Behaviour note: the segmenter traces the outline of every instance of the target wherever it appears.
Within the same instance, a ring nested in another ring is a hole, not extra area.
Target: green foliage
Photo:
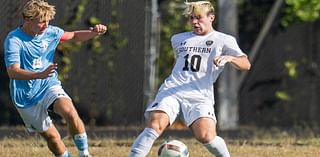
[[[296,78],[297,76],[297,62],[295,61],[286,61],[284,64],[286,68],[288,71],[288,75],[292,78]]]
[[[281,24],[285,27],[289,26],[291,23],[299,21],[306,22],[312,22],[320,18],[320,0],[287,0],[285,1],[287,5],[287,6],[285,10],[285,14],[281,22]]]
[[[115,52],[127,45],[128,41],[121,33],[120,28],[117,17],[118,15],[117,8],[119,5],[119,1],[115,0],[111,1],[112,8],[111,15],[112,15],[110,21],[112,22],[108,25],[108,29],[110,33],[109,34],[110,38],[113,42],[110,45],[111,48],[107,50],[109,54],[107,60],[107,66],[109,71],[112,72],[114,68],[113,66],[114,64],[113,58]],[[59,69],[59,79],[62,81],[68,78],[68,74],[72,68],[71,56],[72,58],[73,53],[80,51],[83,45],[81,42],[65,42],[67,43],[60,44],[57,49],[62,55],[61,59],[62,65]],[[73,29],[85,19],[82,18],[85,12],[86,7],[89,1],[90,0],[81,0],[78,5],[76,10],[73,14],[70,19],[65,21],[61,25],[66,28]],[[99,37],[96,37],[91,40],[90,45],[89,45],[92,52],[98,55],[102,53],[104,49]],[[91,26],[97,24],[101,23],[100,19],[94,16],[93,16],[88,19],[88,22]],[[65,8],[68,9],[68,7]]]
[[[110,23],[108,25],[108,30],[110,31],[109,36],[111,42],[109,45],[111,46],[108,48],[107,63],[107,70],[110,77],[109,78],[111,82],[116,82],[112,80],[116,80],[115,69],[114,64],[115,66],[115,54],[121,52],[121,49],[125,47],[128,43],[128,39],[121,32],[121,26],[118,22],[121,14],[118,11],[118,7],[121,5],[122,1],[116,0],[112,0],[111,3],[111,9],[112,7],[111,14],[111,19],[109,19]],[[114,114],[114,104],[110,103],[106,105],[106,112],[105,114],[107,118],[105,119],[112,119],[112,118]],[[119,98],[114,94],[116,93],[110,89],[115,89],[114,84],[109,84],[109,87],[107,93],[110,99],[110,102],[116,102],[116,98],[117,100]]]
[[[94,16],[93,16],[89,18],[89,22],[92,26],[93,25],[101,23],[101,20]]]
[[[283,101],[290,101],[291,99],[291,97],[284,91],[276,91],[275,96],[279,99]]]
[[[320,0],[285,0],[286,5],[283,17],[282,16],[281,24],[283,27],[287,27],[292,24],[298,22],[313,22],[320,19]],[[294,104],[296,98],[304,92],[298,93],[300,92],[291,92],[289,87],[286,87],[285,91],[277,91],[275,94],[277,98],[283,101],[288,101],[292,100],[290,104]],[[297,71],[298,62],[294,60],[289,60],[284,62],[284,66],[287,71],[287,75],[292,79],[297,79],[298,75],[298,69]],[[285,85],[286,83],[291,80],[285,80]]]
[[[71,55],[75,52],[81,51],[80,50],[82,46],[82,43],[78,42],[65,42],[67,43],[60,44],[57,49],[62,55],[62,60],[61,58],[62,65],[59,69],[59,79],[62,81],[67,80],[69,75],[68,75],[72,68]],[[75,18],[71,18],[73,19],[67,24],[61,24],[64,25],[66,27],[72,28],[74,27],[81,22],[83,14],[84,14],[85,8],[89,0],[81,0],[77,8],[77,10],[75,13]]]
[[[72,24],[74,25],[81,22],[83,15],[85,11],[85,9],[89,1],[90,0],[81,0],[77,8],[77,11],[75,15],[76,15],[74,21],[73,19],[73,23]]]
[[[120,14],[117,10],[121,4],[121,1],[117,0],[110,1],[111,7],[111,17],[112,18],[108,19],[109,24],[107,25],[108,29],[107,33],[109,42],[107,44],[101,43],[107,38],[95,37],[90,40],[89,45],[88,42],[66,42],[58,46],[57,50],[61,54],[61,58],[59,58],[61,63],[59,69],[59,78],[62,82],[69,78],[69,74],[73,67],[72,59],[72,55],[81,50],[85,44],[89,47],[85,48],[90,50],[88,52],[92,54],[90,58],[86,61],[88,65],[96,69],[97,66],[106,66],[105,71],[107,71],[110,76],[108,78],[112,82],[116,79],[114,73],[115,58],[115,54],[117,53],[128,44],[128,40],[122,33],[120,24],[118,23]],[[74,30],[78,28],[78,26],[84,23],[90,25],[87,27],[102,23],[102,20],[95,16],[92,16],[87,19],[83,18],[87,7],[90,0],[82,0],[79,1],[75,11],[72,8],[64,7],[65,11],[62,11],[70,14],[65,16],[64,20],[60,25],[67,29]],[[88,118],[98,117],[99,112],[96,106],[97,102],[93,100],[90,105],[91,106],[89,115],[92,116]],[[105,119],[112,119],[114,111],[112,104],[107,104],[106,112],[101,114],[105,114],[107,118]],[[99,79],[96,72],[92,72],[89,79],[91,80],[90,83],[91,88],[94,88],[98,85],[96,80]],[[105,93],[112,99],[117,99],[117,97],[111,89],[114,89],[113,84],[108,84],[110,88]],[[76,103],[81,101],[79,95],[73,95],[73,99]],[[104,65],[100,64],[98,65],[97,61],[99,57],[104,59]],[[107,48],[108,53],[103,53],[106,51],[105,47],[109,47]],[[71,0],[66,0],[66,3],[70,3]],[[110,100],[110,102],[115,102],[115,100]],[[93,121],[94,123],[94,119],[89,119]]]
[[[161,33],[160,50],[160,54],[158,59],[159,65],[159,81],[157,82],[162,82],[163,79],[169,75],[174,62],[174,54],[171,46],[170,39],[171,41],[171,36],[176,33],[185,31],[189,31],[191,30],[191,26],[187,23],[187,20],[183,14],[184,4],[181,0],[172,0],[168,1],[165,1],[160,7],[160,11],[162,15],[161,18]]]
[[[95,54],[99,54],[102,53],[103,49],[102,45],[98,37],[96,37],[92,39],[91,44],[91,49]],[[92,16],[94,17],[90,17],[89,20],[90,25],[94,25],[102,23],[101,22],[101,20],[96,17]]]
[[[289,60],[284,62],[284,66],[287,71],[288,76],[293,79],[296,79],[298,76],[297,68],[298,64],[297,61],[291,60]],[[293,97],[292,94],[293,93],[289,94],[290,92],[287,90],[283,91],[276,91],[275,95],[276,97],[277,98],[283,101],[292,101],[290,100],[294,99],[294,95]]]
[[[122,49],[124,47],[128,44],[128,39],[125,37],[124,37],[122,33],[120,24],[118,22],[119,15],[117,7],[120,5],[120,1],[116,0],[112,0],[111,3],[112,8],[111,15],[110,23],[108,25],[108,29],[110,33],[110,37],[109,37],[112,42],[110,45],[110,47],[108,50],[108,58],[107,65],[108,71],[110,74],[110,76],[115,76],[112,74],[114,71],[114,65],[115,65],[114,61],[115,53]]]

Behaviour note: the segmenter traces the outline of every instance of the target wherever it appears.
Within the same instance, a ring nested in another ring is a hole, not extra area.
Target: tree
[[[320,1],[318,0],[285,0],[286,4],[285,13],[282,20],[282,25],[286,27],[295,22],[311,22],[315,21],[320,18]]]

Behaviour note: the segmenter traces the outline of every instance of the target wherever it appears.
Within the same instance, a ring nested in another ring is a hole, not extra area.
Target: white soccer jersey
[[[204,36],[195,35],[194,33],[190,32],[186,32],[177,34],[172,37],[171,42],[173,48],[175,53],[176,58],[176,62],[172,71],[170,75],[161,86],[159,92],[163,91],[168,92],[171,94],[175,94],[181,98],[190,98],[202,100],[208,98],[212,98],[214,101],[213,90],[213,85],[222,71],[224,67],[217,67],[213,61],[216,56],[224,55],[239,56],[246,56],[241,50],[238,45],[235,38],[231,36],[217,31],[214,31]]]

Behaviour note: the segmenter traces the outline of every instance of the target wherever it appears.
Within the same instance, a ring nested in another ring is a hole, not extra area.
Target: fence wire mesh
[[[72,97],[81,116],[86,124],[101,125],[132,124],[141,123],[143,119],[144,104],[144,95],[145,67],[151,65],[145,65],[146,48],[150,38],[148,25],[149,20],[148,7],[149,1],[143,0],[134,0],[130,1],[120,0],[83,0],[79,1],[69,0],[54,0],[48,1],[56,6],[57,14],[51,24],[60,26],[66,30],[86,29],[92,25],[92,16],[102,23],[107,24],[110,32],[108,36],[103,36],[98,39],[102,47],[101,52],[94,48],[91,41],[83,42],[80,49],[70,55],[70,71],[65,77],[63,85],[68,94]],[[310,23],[298,23],[286,29],[279,27],[280,14],[265,40],[240,91],[239,104],[239,124],[246,125],[269,126],[274,125],[281,126],[310,125],[319,126],[320,112],[319,104],[320,100],[318,95],[320,87],[319,61],[320,21]],[[9,82],[3,59],[3,41],[9,31],[22,24],[21,13],[21,6],[27,0],[3,0],[0,9],[0,23],[1,27],[0,36],[1,43],[0,48],[0,65],[1,70],[0,75],[1,86],[0,93],[0,125],[22,124],[18,114],[11,103],[8,88]],[[242,1],[239,10],[239,45],[249,56],[251,47],[259,32],[274,1],[270,0],[259,1],[251,0]],[[57,62],[61,62],[62,58],[67,55],[57,51]],[[84,12],[78,22],[77,20],[79,11],[83,6]]]
[[[55,6],[57,12],[55,17],[50,24],[59,26],[67,31],[82,29],[88,29],[92,24],[90,20],[94,17],[104,24],[108,25],[109,35],[103,35],[97,40],[101,43],[102,51],[97,51],[93,46],[92,41],[83,42],[79,50],[70,54],[63,52],[57,52],[56,61],[63,64],[58,69],[63,69],[66,65],[61,61],[63,57],[69,57],[71,64],[67,67],[71,69],[69,73],[64,76],[63,85],[68,94],[72,97],[81,117],[82,117],[86,124],[102,125],[106,125],[136,123],[140,123],[143,116],[143,92],[144,70],[145,37],[145,22],[146,14],[144,10],[146,3],[145,1],[119,1],[89,0],[76,1],[70,0],[54,0],[49,2]],[[1,39],[1,44],[3,42],[8,32],[22,24],[21,11],[21,6],[27,1],[15,0],[5,0],[0,7]],[[3,59],[3,43],[1,46],[1,106],[1,124],[17,124],[21,122],[17,113],[12,105],[9,97],[8,84],[9,81],[6,72]],[[79,21],[77,16],[81,16]],[[84,9],[82,13],[80,9]]]

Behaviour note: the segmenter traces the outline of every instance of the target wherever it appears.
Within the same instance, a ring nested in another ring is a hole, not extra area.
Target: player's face
[[[45,19],[40,21],[38,20],[29,20],[28,23],[29,27],[29,31],[31,35],[39,35],[43,33],[48,26],[49,24],[49,20],[50,19],[46,18]]]
[[[190,15],[189,16],[189,21],[193,29],[193,33],[197,34],[198,35],[205,35],[213,31],[212,23],[214,20],[215,16],[213,15],[197,15],[193,13]]]

